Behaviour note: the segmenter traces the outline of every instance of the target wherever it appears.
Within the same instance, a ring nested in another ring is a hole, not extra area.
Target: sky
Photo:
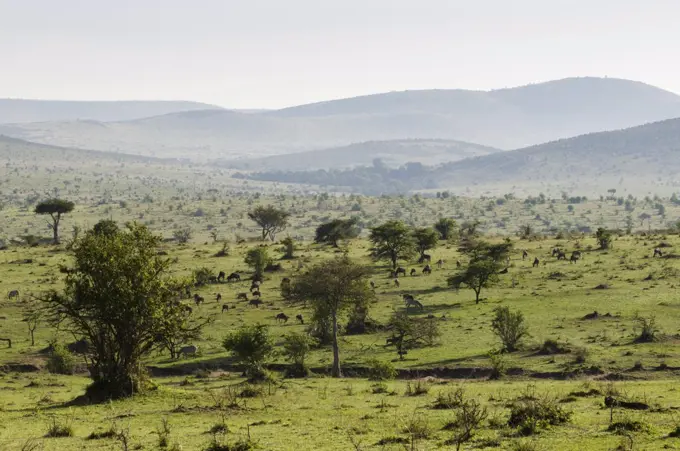
[[[680,94],[680,62],[676,47],[680,39],[680,0],[297,0],[0,0],[0,97],[17,98],[85,100],[194,100],[232,108],[274,108],[374,93],[415,89],[495,89],[575,76],[603,76],[636,79]]]

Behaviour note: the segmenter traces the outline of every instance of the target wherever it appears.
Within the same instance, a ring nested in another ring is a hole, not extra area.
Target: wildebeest
[[[257,298],[261,297],[261,294],[259,290],[258,290],[251,292],[251,294],[252,296]]]
[[[406,304],[407,303],[410,301],[413,301],[414,299],[413,295],[407,293],[402,295],[402,298]]]
[[[289,318],[284,312],[277,314],[275,318],[279,322],[283,321],[281,322],[287,323],[287,322]]]
[[[425,266],[422,271],[423,274],[431,274],[432,270],[430,265],[429,264]]]
[[[461,265],[460,261],[456,261],[456,265],[458,269],[459,267],[460,269]]]
[[[221,301],[222,297],[221,293],[216,293],[216,302],[217,302]]]
[[[302,315],[301,314],[297,314],[296,316],[296,320],[301,324],[304,324],[304,320]]]
[[[211,283],[217,283],[219,281],[217,277],[213,275],[210,275],[208,278],[208,282]]]
[[[18,298],[19,296],[19,291],[17,290],[12,290],[8,292],[8,299]]]
[[[443,259],[439,259],[436,264],[439,270],[440,269],[441,269],[444,263],[444,260]]]
[[[563,251],[559,250],[556,255],[557,256],[557,260],[567,260],[566,255],[567,254]]]
[[[653,257],[658,257],[656,256],[662,257],[663,255],[662,251],[659,248],[655,248],[654,251]]]
[[[431,256],[427,254],[422,254],[418,261],[418,263],[422,263],[421,264],[426,261],[429,262],[431,262]]]
[[[239,293],[238,292],[237,299],[238,300],[248,301],[248,298],[247,293],[243,292]]]
[[[414,268],[412,268],[410,272],[410,276],[415,276],[417,273],[416,269]]]
[[[251,299],[248,303],[249,306],[253,306],[257,308],[264,302],[259,299]]]
[[[400,273],[401,274],[405,276],[406,276],[406,269],[402,267],[398,267],[395,271],[395,277],[398,277]]]
[[[570,257],[570,263],[576,263],[581,257],[581,252],[579,251],[573,251]]]
[[[180,348],[180,349],[178,353],[179,356],[195,356],[199,348],[195,345],[190,345]]]
[[[522,257],[523,261],[524,260],[528,257],[528,253],[527,250],[523,250]]]
[[[408,299],[410,300],[406,300],[406,309],[410,308],[411,307],[415,307],[421,310],[422,311],[423,310],[423,306],[422,303],[417,300],[413,299]]]
[[[536,256],[533,262],[532,267],[538,267],[540,263],[539,259]]]
[[[371,279],[370,284],[371,288],[374,290],[376,289],[376,285],[374,281],[372,280]]]
[[[250,289],[251,293],[258,290],[261,284],[261,282],[259,281],[252,281]]]
[[[197,306],[198,306],[204,302],[204,298],[201,296],[197,294],[194,294],[194,301]]]
[[[239,274],[234,272],[227,277],[227,282],[233,282],[240,281],[241,278]]]
[[[227,304],[223,304],[222,307],[222,313],[224,313],[224,312],[229,310],[229,306]]]
[[[226,273],[224,271],[220,271],[217,278],[217,281],[222,282],[224,282],[225,276],[226,278]]]
[[[400,286],[400,283],[398,279],[396,278],[395,277],[394,282],[395,286],[398,287]]]

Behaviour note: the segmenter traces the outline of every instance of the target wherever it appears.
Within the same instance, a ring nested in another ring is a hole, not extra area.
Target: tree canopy
[[[438,232],[441,239],[444,240],[448,240],[453,238],[457,232],[457,225],[456,221],[450,218],[441,218],[434,224],[434,229]]]
[[[355,238],[359,235],[360,231],[357,218],[352,218],[348,219],[335,219],[326,223],[322,224],[316,228],[315,242],[328,244],[334,247],[338,247],[338,242],[341,240],[345,240]]]
[[[248,212],[248,217],[259,225],[262,230],[262,241],[266,240],[268,237],[274,242],[276,234],[286,229],[290,215],[290,213],[283,210],[278,209],[270,205],[268,206],[257,206],[250,212]]]
[[[90,230],[72,248],[75,259],[73,268],[68,270],[63,292],[52,291],[44,300],[49,319],[77,337],[84,337],[91,345],[92,354],[88,363],[93,383],[88,389],[88,394],[93,401],[124,397],[146,389],[145,373],[141,364],[142,359],[154,350],[164,348],[169,340],[179,337],[196,337],[208,320],[198,323],[191,321],[189,310],[177,300],[176,294],[184,284],[167,276],[172,262],[157,255],[157,248],[162,240],[142,225],[130,224],[125,230],[103,235]]]
[[[370,273],[369,269],[352,261],[346,257],[339,257],[316,265],[311,268],[295,281],[292,288],[294,298],[300,300],[308,302],[311,306],[315,317],[328,320],[332,328],[333,363],[332,370],[333,377],[342,377],[338,340],[338,318],[341,313],[362,306],[367,308],[374,295],[368,284],[368,280]]]
[[[483,241],[473,243],[470,241],[464,251],[470,258],[468,265],[457,273],[447,279],[448,285],[458,288],[463,284],[475,292],[475,299],[476,303],[480,303],[480,294],[483,288],[487,287],[498,281],[498,274],[503,268],[503,260],[507,257],[512,245],[508,242],[492,245]]]
[[[38,203],[35,208],[35,213],[41,215],[50,215],[52,222],[48,223],[53,232],[53,240],[54,244],[59,244],[59,226],[62,215],[69,213],[75,208],[75,204],[73,202],[61,199],[54,198]]]
[[[392,267],[396,269],[398,260],[403,259],[408,259],[414,255],[416,248],[416,244],[409,228],[401,221],[392,220],[387,222],[382,225],[372,228],[369,238],[373,245],[371,253],[374,258],[388,260],[392,263]]]
[[[413,236],[416,246],[417,250],[421,257],[430,249],[435,248],[437,244],[439,239],[439,233],[432,228],[418,228],[413,231]]]

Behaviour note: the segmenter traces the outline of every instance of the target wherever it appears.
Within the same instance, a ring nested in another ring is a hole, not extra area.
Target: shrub
[[[643,317],[639,317],[636,319],[640,327],[640,335],[634,340],[638,343],[647,343],[657,341],[658,330],[655,324],[655,318],[652,316],[648,318]]]
[[[66,347],[61,344],[56,343],[51,345],[51,350],[47,362],[47,368],[50,373],[57,374],[71,375],[75,373],[76,365],[74,356]]]
[[[508,307],[498,307],[494,309],[495,317],[492,322],[492,328],[495,334],[501,341],[506,351],[513,352],[516,350],[519,343],[525,336],[528,336],[528,330],[524,322],[524,317],[521,311],[511,312]]]
[[[542,398],[516,400],[510,407],[511,411],[508,425],[514,428],[518,428],[518,432],[522,435],[531,435],[537,433],[539,429],[544,429],[551,425],[558,425],[566,423],[570,420],[571,413],[563,409],[557,401],[547,396]]]
[[[52,423],[49,427],[45,437],[51,438],[72,437],[74,434],[74,432],[70,422],[62,423],[57,423],[56,419],[52,419]]]
[[[457,387],[456,390],[445,393],[440,392],[434,402],[433,409],[452,409],[461,406],[464,400],[465,393],[463,387]]]
[[[173,236],[176,241],[181,244],[185,244],[190,240],[192,236],[192,232],[190,228],[186,227],[187,228],[178,229],[173,232]]]
[[[212,440],[208,446],[203,451],[250,451],[255,449],[254,445],[251,441],[247,440],[240,440],[236,442],[230,443],[225,441],[217,435],[214,435]]]
[[[421,380],[417,380],[412,383],[411,381],[407,382],[405,393],[406,396],[418,396],[426,394],[429,392],[429,385],[425,381]]]
[[[611,247],[612,239],[612,235],[611,231],[609,231],[603,228],[598,228],[596,232],[596,238],[598,243],[601,250],[606,250]]]
[[[469,441],[473,436],[475,430],[479,428],[482,422],[487,418],[488,414],[487,408],[482,406],[477,400],[463,400],[460,406],[456,411],[455,424],[456,433],[450,442],[456,444],[456,450],[459,450],[462,444]]]
[[[286,372],[287,377],[305,377],[310,373],[305,363],[305,360],[312,347],[318,343],[316,339],[306,334],[300,333],[291,333],[284,336],[283,343],[283,352],[287,359],[293,362],[294,367]]]
[[[607,430],[614,433],[619,434],[625,434],[628,432],[644,432],[649,430],[649,426],[645,423],[640,421],[632,420],[622,420],[624,421],[615,422],[610,425]]]
[[[507,369],[507,363],[505,359],[502,354],[498,353],[490,353],[489,355],[491,366],[492,364],[492,370],[490,375],[490,379],[499,379],[506,375]]]
[[[379,381],[392,380],[397,376],[397,372],[393,365],[389,362],[383,362],[376,359],[370,361],[368,365],[368,376],[369,380],[375,381]]]
[[[90,440],[95,440],[112,438],[116,438],[119,434],[113,426],[107,430],[103,431],[93,432],[85,439]]]
[[[560,343],[556,340],[548,339],[544,341],[539,350],[539,354],[545,355],[549,355],[569,353],[570,349],[565,345]]]
[[[430,426],[427,420],[424,416],[414,414],[407,422],[404,427],[403,432],[410,435],[414,439],[425,439],[429,437],[432,431]]]
[[[574,357],[574,362],[578,364],[583,364],[587,361],[589,353],[587,348],[585,347],[580,347],[575,350]]]
[[[224,339],[223,344],[224,348],[232,353],[237,360],[245,366],[245,374],[251,380],[261,380],[267,377],[263,366],[264,362],[273,352],[273,345],[269,335],[268,327],[264,325],[255,324],[257,325],[246,325],[242,326],[236,331],[230,334]]]

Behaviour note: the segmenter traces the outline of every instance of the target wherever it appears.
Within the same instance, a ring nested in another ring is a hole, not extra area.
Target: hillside
[[[417,162],[427,165],[436,165],[471,157],[491,154],[500,150],[480,145],[450,140],[420,140],[375,141],[352,144],[348,146],[304,152],[272,156],[258,159],[233,160],[225,163],[228,167],[239,169],[275,170],[292,170],[342,168],[365,165],[371,165],[375,159],[380,159],[386,166],[397,167],[409,162]]]
[[[0,123],[21,123],[80,120],[109,121],[119,121],[130,120],[176,112],[209,109],[221,109],[216,106],[197,102],[177,101],[61,101],[17,99],[0,99]]]
[[[185,157],[204,160],[213,159],[252,158],[346,146],[360,142],[418,139],[458,140],[503,149],[517,148],[581,134],[623,128],[680,116],[680,96],[642,83],[617,79],[573,78],[515,88],[490,91],[438,90],[395,92],[305,105],[281,110],[247,114],[242,112],[215,110],[173,113],[131,121],[106,122],[72,121],[24,124],[0,127],[0,133],[36,142],[162,157]]]

